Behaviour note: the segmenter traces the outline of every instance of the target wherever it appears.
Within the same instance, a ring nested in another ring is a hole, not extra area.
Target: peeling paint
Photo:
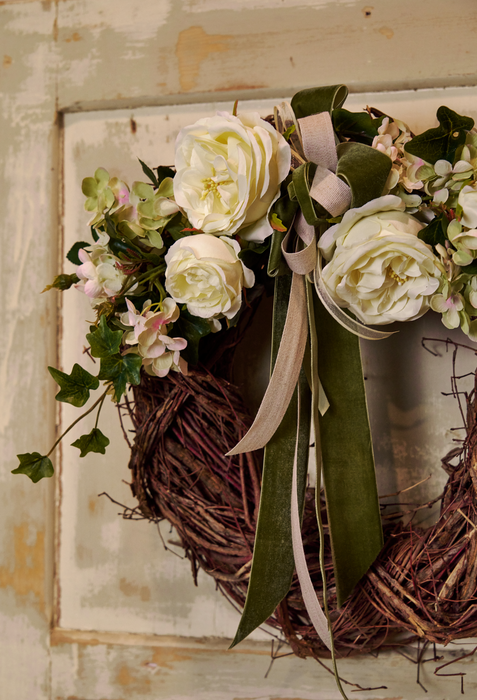
[[[390,28],[385,26],[378,29],[379,33],[386,37],[388,39],[392,39],[394,35],[394,31]]]
[[[210,54],[218,52],[225,52],[229,50],[228,43],[232,37],[228,35],[208,35],[201,26],[194,26],[180,32],[178,38],[176,46],[176,54],[178,61],[179,72],[181,89],[185,92],[189,92],[196,87],[201,64]]]
[[[149,587],[145,586],[139,586],[136,584],[127,581],[124,577],[119,580],[119,588],[125,595],[129,597],[138,596],[144,602],[148,602],[151,598],[151,591]]]
[[[12,587],[18,596],[27,596],[31,594],[36,598],[38,607],[43,611],[44,607],[45,543],[45,531],[32,531],[28,523],[13,527],[14,562],[13,566],[0,566],[0,588]]]

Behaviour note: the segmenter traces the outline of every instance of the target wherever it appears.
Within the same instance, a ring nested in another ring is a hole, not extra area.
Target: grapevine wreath
[[[197,578],[199,568],[212,575],[221,591],[243,611],[234,645],[265,621],[282,632],[298,657],[344,656],[419,639],[442,643],[476,634],[477,524],[477,401],[475,390],[465,395],[466,439],[442,461],[448,475],[437,523],[426,530],[379,506],[358,338],[378,340],[391,335],[379,328],[396,321],[413,321],[432,309],[449,329],[461,328],[471,341],[477,341],[477,136],[473,120],[443,106],[437,111],[438,126],[415,136],[404,123],[373,108],[355,114],[342,107],[348,92],[343,85],[303,90],[264,120],[256,112],[219,112],[179,131],[174,167],[141,165],[149,182],[134,182],[131,187],[101,168],[82,182],[92,241],[76,243],[66,257],[78,266],[73,274],[61,274],[46,288],[75,288],[89,297],[97,317],[86,336],[90,354],[101,361],[97,376],[75,363],[70,373],[48,368],[60,388],[56,398],[82,408],[102,381],[103,393],[80,417],[101,408],[107,396],[128,409],[135,429],[130,462],[132,489],[144,517],[156,521],[167,519],[176,529]],[[263,297],[273,296],[272,371],[269,386],[253,422],[232,379],[233,357]],[[61,436],[48,455],[21,453],[15,473],[26,474],[35,482],[54,473],[50,456]],[[109,441],[97,426],[73,443],[83,458],[90,452],[104,453]],[[315,429],[317,488],[307,488],[310,425]]]

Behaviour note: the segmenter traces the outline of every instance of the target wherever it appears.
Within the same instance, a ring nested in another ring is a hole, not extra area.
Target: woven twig
[[[215,579],[219,589],[239,608],[243,607],[248,583],[260,493],[260,454],[249,454],[228,458],[222,456],[241,439],[251,422],[236,387],[221,377],[204,370],[196,370],[185,376],[172,372],[164,380],[144,376],[140,385],[134,388],[134,401],[128,404],[136,433],[130,463],[133,479],[132,488],[144,516],[155,521],[166,519],[175,527],[191,564],[194,581],[200,568]],[[449,477],[441,501],[441,512],[437,523],[428,529],[414,526],[412,520],[404,527],[395,515],[383,516],[385,545],[378,558],[341,609],[337,610],[331,551],[326,525],[326,507],[322,500],[325,538],[327,583],[336,650],[343,656],[409,643],[417,639],[443,643],[477,634],[477,530],[477,454],[476,395],[474,390],[467,399],[467,437],[462,447],[442,462]],[[295,577],[290,592],[267,623],[282,631],[297,656],[327,657],[328,653],[313,629],[306,612]],[[322,600],[322,584],[318,556],[319,538],[314,509],[314,490],[309,488],[306,493],[303,529],[306,558],[318,598]]]

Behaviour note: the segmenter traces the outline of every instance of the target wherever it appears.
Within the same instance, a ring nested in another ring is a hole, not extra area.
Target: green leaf
[[[89,247],[92,244],[87,242],[79,241],[73,245],[67,253],[66,258],[71,262],[76,265],[80,265],[81,261],[78,256],[79,250]]]
[[[61,388],[60,392],[55,396],[56,400],[69,403],[76,407],[82,407],[88,401],[90,394],[90,390],[94,390],[98,388],[99,384],[98,378],[93,376],[79,365],[75,363],[70,375],[52,367],[47,367],[51,375]]]
[[[192,365],[196,365],[199,360],[199,344],[201,339],[211,333],[211,328],[207,320],[193,315],[185,309],[181,311],[179,319],[175,322],[173,331],[174,335],[186,339],[188,344],[185,350],[181,351],[181,355],[186,361]]]
[[[334,129],[341,138],[350,138],[355,141],[362,141],[371,145],[374,137],[378,135],[378,127],[381,126],[384,116],[376,119],[371,117],[366,111],[356,113],[343,109],[336,109],[331,113]]]
[[[448,220],[444,212],[436,217],[424,228],[419,231],[418,238],[427,244],[435,247],[438,243],[444,246],[447,239],[447,234]]]
[[[283,134],[283,137],[288,141],[291,135],[296,131],[296,127],[295,124],[291,124],[285,131]]]
[[[159,183],[157,178],[152,169],[148,166],[140,159],[138,159],[141,165],[142,169],[144,173],[150,180],[153,183],[154,187],[158,187]]]
[[[106,447],[110,444],[110,440],[97,428],[93,428],[91,432],[88,434],[83,435],[73,443],[72,446],[78,448],[80,451],[80,458],[84,457],[91,452],[105,454]]]
[[[179,211],[167,224],[165,229],[175,241],[179,240],[179,239],[189,234],[183,233],[184,229],[188,226],[189,222],[186,221]]]
[[[101,380],[112,381],[115,392],[115,399],[117,403],[126,390],[127,384],[139,385],[140,381],[140,371],[142,363],[142,358],[136,354],[129,354],[122,356],[118,354],[102,358],[101,359],[100,371],[98,377]]]
[[[169,178],[174,178],[175,174],[174,170],[167,166],[160,166],[156,168],[158,176],[157,179],[158,179],[158,183],[161,184],[164,179]]]
[[[438,127],[432,128],[415,137],[405,145],[405,150],[410,154],[421,158],[429,163],[433,164],[438,160],[444,159],[453,163],[456,152],[459,147],[465,144],[467,132],[473,128],[475,122],[471,117],[462,116],[445,106],[441,106],[437,111]]]
[[[41,455],[37,452],[32,453],[18,454],[17,457],[20,462],[20,466],[10,472],[16,474],[26,474],[35,484],[43,478],[48,478],[52,476],[54,472],[54,469],[51,461],[47,456]]]
[[[75,273],[70,275],[66,274],[61,274],[55,277],[52,284],[46,286],[42,292],[42,293],[49,290],[54,288],[59,290],[64,291],[70,288],[74,284],[78,283],[79,279]]]
[[[91,353],[93,357],[102,358],[118,353],[120,348],[123,333],[120,331],[113,331],[108,327],[105,315],[102,315],[100,319],[98,328],[93,332],[86,335],[86,338],[91,347]]]

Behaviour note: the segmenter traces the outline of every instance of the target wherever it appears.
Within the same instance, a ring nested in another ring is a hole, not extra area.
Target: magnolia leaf
[[[405,150],[410,154],[418,157],[432,164],[439,160],[443,159],[453,163],[456,152],[459,147],[465,144],[467,132],[473,128],[475,122],[471,117],[462,116],[445,106],[441,106],[437,111],[438,127],[432,128],[416,136],[405,145]]]
[[[151,181],[153,183],[154,187],[158,187],[159,183],[157,178],[152,169],[148,166],[140,159],[138,159],[144,173]]]
[[[91,452],[105,454],[106,447],[110,444],[110,440],[97,428],[93,428],[91,432],[88,434],[83,435],[73,443],[72,446],[78,448],[80,451],[80,458],[84,457]]]
[[[187,347],[181,352],[181,356],[191,365],[196,365],[199,360],[199,344],[201,339],[211,333],[211,327],[207,320],[193,315],[185,309],[182,310],[179,318],[174,324],[174,334],[187,340]]]
[[[445,243],[447,239],[447,235],[446,234],[449,221],[444,213],[443,213],[436,217],[424,228],[419,231],[418,238],[427,244],[432,246],[435,248],[439,243],[445,247]]]
[[[71,262],[76,265],[82,264],[78,254],[80,250],[88,247],[92,244],[83,241],[79,241],[73,245],[67,253],[66,258]]]
[[[128,354],[123,356],[116,354],[110,356],[101,358],[101,364],[98,378],[102,380],[111,381],[115,392],[114,397],[117,403],[126,390],[127,384],[139,385],[140,381],[140,371],[142,363],[142,358],[136,354]]]
[[[52,476],[54,472],[54,469],[51,461],[48,457],[36,452],[31,453],[19,454],[17,456],[20,462],[20,466],[10,472],[16,474],[26,474],[35,484],[43,478],[48,478]]]
[[[69,375],[53,367],[48,367],[49,372],[55,381],[57,382],[61,389],[56,396],[56,400],[68,403],[76,407],[82,407],[88,400],[90,395],[90,391],[98,388],[99,384],[98,378],[93,376],[79,365],[75,363],[72,370],[71,374]]]
[[[105,315],[102,315],[99,322],[97,329],[93,332],[86,335],[86,338],[91,347],[91,353],[93,357],[102,358],[118,353],[120,348],[123,333],[120,331],[111,331],[107,324]]]
[[[78,283],[80,278],[74,273],[70,275],[66,274],[61,274],[55,277],[52,284],[48,285],[43,289],[42,293],[47,291],[51,289],[57,289],[61,291],[64,291],[68,289],[74,284]]]

